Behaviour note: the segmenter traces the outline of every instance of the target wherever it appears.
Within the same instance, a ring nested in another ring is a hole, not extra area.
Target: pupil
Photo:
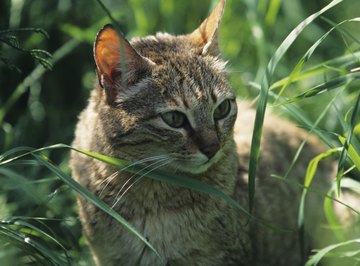
[[[219,120],[225,117],[226,117],[230,110],[230,104],[229,100],[226,100],[220,104],[215,111],[214,116],[215,119]]]

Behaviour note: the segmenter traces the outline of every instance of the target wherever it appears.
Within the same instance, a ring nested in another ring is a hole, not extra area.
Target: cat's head
[[[98,33],[94,47],[94,54],[100,86],[98,96],[101,127],[112,148],[113,153],[125,159],[136,161],[141,160],[160,166],[162,163],[183,172],[200,173],[205,171],[226,154],[232,144],[232,131],[237,112],[234,93],[226,79],[225,64],[220,58],[218,43],[218,30],[224,7],[226,1],[222,0],[206,20],[193,32],[187,35],[175,36],[164,34],[133,39],[130,43],[109,24]]]

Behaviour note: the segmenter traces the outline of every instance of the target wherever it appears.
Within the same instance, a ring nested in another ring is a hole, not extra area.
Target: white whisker
[[[166,157],[166,155],[156,155],[158,156],[154,156],[146,158],[136,161],[125,167],[116,171],[106,178],[100,183],[100,187],[101,186],[106,182],[105,186],[104,186],[99,195],[101,197],[103,193],[111,182],[121,173],[132,167],[136,165],[142,164],[148,162],[157,160],[162,159]]]
[[[154,162],[149,165],[146,166],[139,170],[131,176],[128,179],[123,185],[118,192],[115,198],[118,198],[120,193],[121,193],[126,186],[129,182],[143,171],[146,169],[163,162],[164,161],[169,160],[166,158],[164,158],[160,160]]]
[[[119,196],[120,190],[116,197],[117,199],[115,203],[113,204],[111,208],[114,208],[120,201],[127,192],[135,185],[140,182],[141,179],[145,176],[151,172],[155,171],[155,170],[160,168],[172,162],[173,160],[174,159],[164,158],[163,160],[153,163],[151,166],[153,165],[160,164],[155,167],[147,171],[137,178],[132,184],[127,187],[123,193]],[[135,174],[131,177],[129,179],[127,182],[134,177],[139,173],[150,166],[151,165],[148,166],[140,170]],[[121,190],[123,188],[122,186]]]
[[[134,174],[128,178],[128,179],[123,185],[118,192],[115,198],[119,198],[118,197],[123,190],[130,181],[134,178],[141,172],[145,169],[150,168],[148,167],[152,167],[152,166],[164,161],[165,160],[167,160],[167,158],[164,158],[160,160],[154,162],[149,165],[146,166],[138,171]]]

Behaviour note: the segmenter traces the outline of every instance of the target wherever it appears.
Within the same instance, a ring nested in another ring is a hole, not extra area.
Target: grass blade
[[[23,250],[26,250],[29,255],[33,257],[36,257],[39,262],[43,259],[43,265],[50,265],[48,264],[54,265],[61,266],[66,263],[55,253],[37,241],[17,232],[17,231],[11,229],[4,225],[0,221],[0,238],[4,238],[18,246]],[[71,265],[70,263],[66,265]]]
[[[333,194],[338,194],[336,193],[337,189],[337,185],[335,182],[334,184],[330,189],[325,198],[324,203],[324,212],[329,225],[335,236],[336,236],[339,241],[345,241],[346,239],[344,232],[342,228],[343,225],[339,222],[338,217],[339,219],[338,215],[335,214],[334,209],[332,197]],[[343,178],[341,184],[341,188],[343,189],[345,188],[350,190],[359,195],[360,195],[360,182],[350,178]],[[349,208],[354,211],[354,209],[349,206],[345,207]],[[359,215],[360,215],[357,210],[356,212],[358,216]]]
[[[41,163],[60,178],[61,180],[67,184],[74,190],[82,196],[89,200],[93,204],[111,216],[120,223],[128,230],[135,235],[140,239],[153,251],[159,256],[159,255],[155,248],[147,241],[145,237],[141,234],[133,227],[122,217],[118,213],[113,210],[106,204],[85,188],[78,183],[73,179],[64,173],[57,167],[50,163],[48,159],[38,155],[34,153],[31,154]]]
[[[304,55],[297,64],[292,72],[291,72],[286,81],[283,85],[279,93],[278,92],[277,100],[283,94],[287,87],[291,84],[301,71],[306,62],[308,61],[314,52],[317,48],[328,36],[333,31],[339,27],[346,23],[353,22],[359,22],[360,18],[352,18],[354,19],[345,20],[335,25],[313,44]]]
[[[288,104],[292,103],[308,98],[313,97],[320,94],[340,87],[356,79],[360,79],[360,73],[351,73],[346,75],[335,78],[329,81],[325,82],[310,89],[290,99],[275,105],[275,107],[277,107]]]
[[[327,198],[332,201],[344,206],[349,209],[353,212],[358,215],[360,215],[360,210],[355,209],[349,205],[343,202],[336,197],[334,197],[328,194],[323,192],[322,190],[318,190],[310,187],[306,187],[302,184],[290,179],[283,176],[273,175],[270,176],[277,179],[278,179],[292,186],[295,186],[304,190],[306,189],[309,192],[317,195],[324,198]],[[359,182],[352,180],[353,181],[357,183],[353,184],[351,181],[348,185],[349,178],[345,178],[343,183],[342,181],[342,187],[351,189],[359,194],[360,194],[360,186]]]
[[[348,151],[356,124],[356,118],[359,117],[360,105],[360,94],[359,94],[355,105],[351,116],[350,123],[347,135],[345,142],[343,142],[343,148],[339,158],[338,166],[338,170],[336,178],[337,188],[337,192],[340,197],[341,189],[341,180],[343,175]]]
[[[339,241],[343,241],[345,240],[345,236],[343,232],[343,230],[341,230],[341,224],[340,224],[334,211],[333,202],[330,198],[335,191],[336,193],[336,185],[330,188],[327,194],[329,196],[324,199],[323,207],[325,216],[327,221],[330,226],[331,230]]]
[[[15,217],[8,220],[5,220],[7,219],[1,221],[2,224],[11,225],[16,225],[31,229],[32,232],[37,232],[35,233],[43,235],[49,239],[58,246],[59,246],[64,253],[66,258],[67,264],[71,266],[71,262],[70,257],[65,247],[57,240],[49,234],[43,230],[38,227],[31,224],[32,223],[27,222],[21,217]],[[26,236],[29,237],[31,240],[31,236]]]
[[[28,89],[42,77],[46,71],[46,70],[42,65],[38,65],[16,88],[11,95],[7,100],[0,108],[0,125],[3,123],[5,116],[13,105],[15,104],[22,95],[28,91]],[[59,48],[53,55],[52,59],[50,61],[51,64],[54,65],[60,60],[72,51],[78,46],[80,42],[74,39],[72,39]]]
[[[305,207],[305,200],[307,193],[307,189],[311,184],[317,170],[318,165],[320,161],[327,158],[335,153],[336,153],[340,152],[339,151],[336,147],[336,149],[332,149],[318,155],[311,160],[308,166],[304,182],[304,188],[301,197],[298,214],[298,224],[299,232],[300,250],[302,257],[304,257],[305,251],[305,238],[304,223],[305,211],[304,213]]]
[[[360,171],[360,155],[355,149],[352,144],[349,144],[348,149],[348,155],[351,160],[359,171]],[[346,141],[346,138],[339,135],[338,136],[338,137],[341,143],[344,145]]]
[[[360,244],[360,239],[354,239],[352,240],[351,240],[335,244],[328,246],[318,251],[317,252],[316,254],[311,257],[311,259],[306,262],[305,266],[313,266],[318,265],[318,264],[324,256],[333,250],[338,248],[346,246],[352,244]]]
[[[219,189],[196,179],[159,170],[148,172],[144,175],[148,178],[166,183],[172,185],[184,187],[199,192],[203,193],[223,199],[227,203],[232,206],[236,208],[247,216],[250,217],[264,226],[270,229],[277,231],[287,232],[292,231],[292,229],[284,228],[280,228],[276,226],[272,225],[268,222],[261,219],[253,216],[244,208],[236,201],[230,196]],[[112,165],[121,169],[129,165],[130,163],[119,159],[96,153],[92,152],[85,151],[78,148],[68,147],[76,151],[84,154]],[[136,165],[131,167],[127,167],[125,171],[129,172],[133,174],[140,174],[143,168],[141,165]]]
[[[287,178],[299,158],[302,151],[310,136],[313,132],[316,132],[316,129],[321,120],[325,117],[325,115],[333,104],[336,98],[336,96],[333,97],[333,98],[327,105],[317,119],[309,129],[309,132],[306,138],[302,141],[295,154],[290,165],[287,170],[284,177]]]
[[[99,205],[104,206],[104,211],[111,215],[115,212],[108,206],[71,178],[68,176],[55,166],[50,163],[48,159],[37,155],[37,153],[49,150],[66,148],[78,152],[114,166],[120,169],[124,169],[128,172],[134,174],[139,174],[143,168],[141,165],[137,166],[128,167],[132,162],[122,160],[93,152],[86,151],[63,144],[57,144],[38,149],[34,149],[27,147],[19,147],[6,153],[7,157],[21,151],[26,152],[11,158],[0,162],[0,166],[3,165],[14,162],[14,161],[29,155],[35,156],[42,164],[48,168],[73,189],[92,202],[95,201]],[[198,180],[181,175],[179,175],[158,170],[144,174],[146,177],[173,185],[180,186],[211,195],[222,199],[230,205],[236,208],[247,216],[250,217],[260,224],[272,230],[286,232],[293,231],[293,229],[285,228],[280,228],[252,215],[229,195],[218,189],[208,184]],[[118,215],[113,218],[117,218],[120,221],[124,221],[123,218],[119,218]]]
[[[273,56],[270,61],[266,69],[265,75],[262,81],[261,86],[259,100],[257,106],[255,121],[251,146],[249,169],[249,208],[250,212],[252,211],[255,192],[255,180],[257,169],[257,163],[259,158],[260,152],[260,146],[263,127],[263,123],[265,114],[271,80],[271,78],[274,72],[276,67],[280,60],[295,40],[305,28],[317,18],[329,9],[343,1],[341,0],[334,0],[329,4],[319,11],[313,14],[300,23],[287,37],[278,48]]]
[[[333,71],[339,69],[338,71],[344,73],[353,72],[359,66],[359,62],[360,52],[356,52],[354,53],[348,54],[329,60],[311,67],[299,73],[294,77],[292,83],[306,78],[311,77],[318,75],[324,75],[328,72]],[[271,85],[270,90],[274,90],[283,86],[287,83],[292,84],[288,81],[290,77],[288,76],[276,82]]]
[[[121,28],[121,27],[117,20],[113,17],[110,11],[102,1],[103,0],[96,0],[100,6],[109,18],[111,22],[114,26],[118,32],[119,33],[123,36],[126,36],[122,33]]]

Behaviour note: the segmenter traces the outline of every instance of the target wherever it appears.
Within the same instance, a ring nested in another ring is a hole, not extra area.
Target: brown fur
[[[122,37],[117,37],[110,26],[106,27],[99,33],[95,47],[95,57],[100,85],[96,85],[90,97],[89,104],[80,116],[73,145],[79,148],[133,161],[137,161],[162,154],[176,154],[176,163],[171,162],[163,168],[170,172],[176,171],[215,186],[233,197],[243,206],[247,206],[247,173],[253,124],[255,112],[247,102],[234,102],[235,96],[226,79],[217,44],[217,32],[224,6],[223,0],[209,17],[193,34],[176,37],[166,34],[134,39],[130,44]],[[255,199],[254,215],[278,227],[293,230],[292,232],[281,232],[267,228],[253,219],[247,224],[248,217],[219,199],[184,188],[166,184],[143,177],[131,187],[133,175],[72,151],[71,167],[75,179],[111,206],[149,240],[159,253],[159,258],[144,243],[109,216],[82,198],[78,199],[82,224],[97,265],[298,265],[301,261],[296,230],[298,206],[301,189],[270,176],[272,174],[284,175],[300,143],[309,135],[295,125],[268,114],[265,121]],[[301,184],[310,160],[324,149],[315,138],[310,137],[297,164],[288,177]],[[176,110],[180,105],[187,111],[191,126],[184,129],[172,129],[165,125],[159,116],[159,109]],[[214,123],[211,114],[218,99],[231,99],[231,110],[227,117]],[[213,148],[215,140],[221,146],[208,166],[197,166],[191,158],[204,158],[198,150]],[[319,171],[322,175],[316,177],[320,189],[332,170],[328,164]],[[119,52],[119,46],[111,47],[108,43],[121,43],[125,53]],[[313,219],[318,213],[316,205],[311,206],[316,212],[307,216]],[[119,199],[118,193],[129,187],[128,191]],[[312,219],[314,230],[320,225]],[[119,64],[125,55],[126,66]],[[310,204],[317,204],[316,196]]]

